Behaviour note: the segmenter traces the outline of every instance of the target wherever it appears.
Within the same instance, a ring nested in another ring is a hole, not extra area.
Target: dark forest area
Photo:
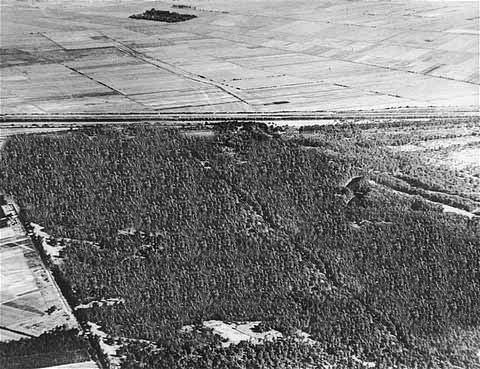
[[[315,137],[291,137],[271,131],[268,127],[251,125],[217,130],[215,136],[193,137],[178,131],[143,126],[124,128],[92,128],[53,135],[14,136],[6,143],[0,163],[0,187],[14,196],[21,208],[23,221],[41,224],[54,238],[70,240],[62,252],[62,273],[71,293],[69,302],[82,303],[120,297],[125,303],[82,310],[81,319],[99,324],[110,336],[148,340],[155,344],[131,341],[122,348],[123,368],[314,368],[329,364],[339,368],[364,368],[364,362],[374,362],[377,368],[478,368],[480,309],[480,226],[479,219],[444,213],[421,196],[400,196],[383,185],[394,177],[381,177],[383,172],[394,173],[400,168],[411,177],[421,172],[424,184],[442,176],[430,168],[420,171],[420,163],[393,154],[357,133],[355,127],[325,129]],[[283,338],[257,345],[247,342],[223,348],[218,338],[209,331],[182,332],[181,327],[212,319],[226,321],[260,321],[284,334]],[[309,334],[315,343],[298,341],[294,333],[300,330]],[[363,179],[361,190],[346,185],[355,177]],[[449,198],[460,193],[456,187],[451,187]],[[465,199],[465,209],[475,199]]]

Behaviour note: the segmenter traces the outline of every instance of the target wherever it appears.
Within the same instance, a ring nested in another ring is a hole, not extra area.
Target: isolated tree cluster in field
[[[157,21],[171,23],[181,22],[196,18],[195,15],[173,12],[162,10],[158,10],[154,8],[145,11],[144,13],[131,15],[129,18],[135,19],[139,19]]]

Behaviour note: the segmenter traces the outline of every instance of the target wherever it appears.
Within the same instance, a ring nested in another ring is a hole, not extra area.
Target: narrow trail
[[[35,338],[37,337],[28,333],[16,330],[7,327],[1,326],[0,325],[0,330],[3,330],[20,335],[26,337],[31,338]]]

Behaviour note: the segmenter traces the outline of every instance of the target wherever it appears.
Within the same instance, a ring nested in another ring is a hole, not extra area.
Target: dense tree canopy
[[[3,369],[26,369],[44,367],[67,364],[86,361],[90,360],[87,341],[79,335],[78,330],[67,330],[58,329],[43,334],[36,338],[24,339],[18,341],[0,342],[0,367]]]
[[[0,164],[1,186],[18,199],[25,220],[41,224],[55,237],[73,239],[64,250],[63,273],[78,301],[83,303],[104,298],[122,297],[126,303],[89,309],[83,318],[98,323],[113,336],[147,339],[157,343],[156,348],[137,342],[125,346],[125,368],[294,368],[329,362],[345,368],[361,367],[358,360],[374,361],[379,366],[442,368],[452,364],[474,368],[477,359],[475,342],[466,343],[461,350],[452,349],[456,337],[480,325],[480,247],[478,221],[442,213],[419,198],[409,200],[375,185],[364,198],[346,204],[338,190],[352,175],[365,175],[374,156],[386,170],[401,164],[401,159],[389,159],[389,154],[367,141],[351,157],[338,155],[346,134],[330,132],[329,140],[287,139],[243,129],[220,133],[213,138],[193,138],[173,130],[139,127],[131,129],[95,129],[53,136],[19,136],[8,140]],[[223,349],[216,340],[187,335],[178,328],[210,319],[229,321],[260,320],[288,335],[300,328],[319,343],[311,346],[289,337],[259,346],[248,344]]]

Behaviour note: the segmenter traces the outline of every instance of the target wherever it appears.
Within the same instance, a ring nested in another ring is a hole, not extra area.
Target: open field
[[[260,324],[261,322],[226,323],[221,321],[212,320],[210,321],[204,321],[203,326],[212,330],[213,333],[222,337],[223,341],[221,346],[227,347],[233,344],[238,344],[243,341],[251,342],[257,344],[261,343],[264,341],[268,340],[272,341],[283,336],[280,332],[273,330],[268,330],[268,331],[259,333],[252,330],[255,326]],[[181,330],[185,330],[184,326]]]
[[[1,3],[1,113],[180,111],[295,111],[334,110],[404,107],[461,107],[479,109],[479,2],[417,1],[328,1],[286,0],[273,1],[186,0],[181,3],[193,7],[174,11],[195,14],[197,18],[184,22],[172,24],[129,19],[130,15],[154,7],[160,10],[172,10],[173,1],[108,0],[104,1],[30,1],[6,0]]]
[[[70,309],[61,296],[50,273],[46,268],[41,259],[30,238],[24,231],[17,216],[9,219],[10,226],[0,228],[0,341],[5,341],[37,336],[56,327],[74,328],[77,324],[72,314]]]
[[[79,334],[77,321],[63,296],[50,271],[44,263],[29,234],[25,232],[18,216],[16,207],[9,198],[2,204],[0,232],[0,367],[7,369],[33,369],[37,368],[66,369],[97,369],[100,367],[90,358],[88,342]]]

